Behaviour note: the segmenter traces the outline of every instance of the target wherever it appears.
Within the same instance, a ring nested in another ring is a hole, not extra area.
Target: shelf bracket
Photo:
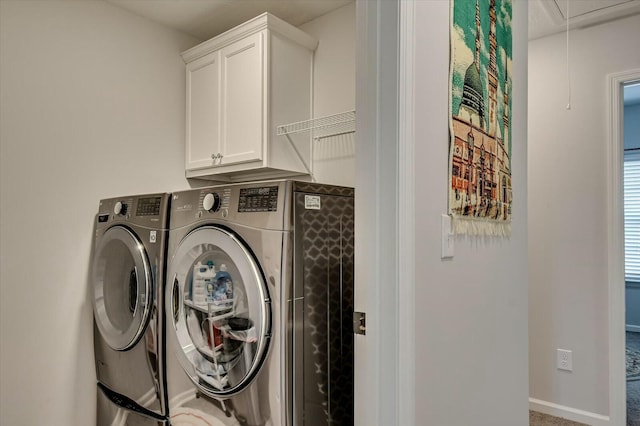
[[[286,136],[289,143],[294,149],[296,154],[303,164],[313,181],[316,181],[311,168],[313,164],[313,159],[314,143],[323,139],[354,133],[355,129],[356,116],[354,110],[337,114],[289,124],[277,126],[276,131],[276,136]],[[311,136],[310,143],[310,157],[311,166],[307,163],[289,135],[310,132]]]
[[[306,161],[304,159],[302,155],[291,138],[289,133],[284,133],[289,143],[302,163],[308,173],[311,177],[313,182],[315,182],[315,178],[313,173]],[[311,149],[313,148],[311,145]]]

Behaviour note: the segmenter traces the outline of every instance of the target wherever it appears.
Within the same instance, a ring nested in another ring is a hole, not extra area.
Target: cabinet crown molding
[[[315,50],[318,44],[318,40],[294,26],[279,18],[272,14],[266,12],[219,35],[201,43],[185,51],[181,54],[185,63],[191,62],[214,51],[218,50],[224,47],[248,36],[266,29],[273,32],[279,33],[294,42],[312,51]]]

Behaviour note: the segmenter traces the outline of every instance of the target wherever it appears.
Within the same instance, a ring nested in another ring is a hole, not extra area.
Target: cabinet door
[[[188,64],[186,71],[187,84],[186,115],[186,151],[185,158],[187,170],[191,170],[209,167],[215,164],[212,157],[221,152],[220,145],[221,136],[220,121],[220,57],[219,52],[214,52]]]
[[[221,152],[223,156],[220,162],[221,165],[261,160],[263,155],[263,143],[266,132],[265,102],[266,96],[266,79],[264,51],[266,31],[262,31],[232,44],[222,49],[220,55],[222,74],[222,108],[221,115],[222,119]]]

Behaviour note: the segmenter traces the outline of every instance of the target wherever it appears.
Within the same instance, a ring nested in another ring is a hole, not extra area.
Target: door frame
[[[415,107],[414,94],[415,90],[414,71],[416,38],[415,31],[415,2],[404,0],[399,4],[399,95],[398,179],[398,281],[398,334],[399,338],[398,353],[398,383],[397,404],[398,408],[397,425],[415,425],[415,246],[415,136],[414,131]]]
[[[623,164],[624,143],[623,134],[623,85],[628,81],[640,80],[640,69],[631,70],[607,75],[608,123],[608,167],[609,171],[608,200],[608,266],[609,324],[609,416],[610,424],[623,424],[626,420],[626,387],[625,356],[626,338],[624,260],[624,239]]]
[[[356,206],[355,311],[366,312],[366,335],[355,335],[355,422],[357,426],[415,425],[415,330],[414,299],[415,287],[414,200],[414,80],[414,0],[356,0],[356,108],[357,112],[356,137]]]

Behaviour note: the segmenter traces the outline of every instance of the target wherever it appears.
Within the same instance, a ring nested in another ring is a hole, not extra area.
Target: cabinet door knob
[[[214,164],[212,165],[220,165],[221,159],[222,161],[223,156],[221,153],[217,153],[215,154],[211,154],[211,158]],[[218,164],[215,164],[216,163]]]

